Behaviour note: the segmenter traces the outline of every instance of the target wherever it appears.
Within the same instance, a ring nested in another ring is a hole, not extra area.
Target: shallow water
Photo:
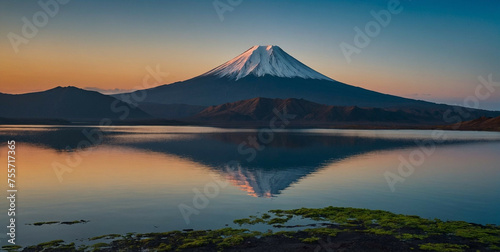
[[[260,134],[266,140],[260,141],[258,130],[224,129],[201,127],[150,126],[146,127],[100,127],[0,126],[0,140],[4,143],[11,139],[16,140],[17,183],[18,187],[17,224],[17,242],[23,246],[58,239],[72,242],[103,234],[137,232],[156,232],[187,228],[202,229],[222,228],[226,224],[232,225],[232,220],[272,209],[336,206],[387,210],[397,213],[447,220],[461,220],[484,224],[500,224],[500,154],[500,133],[482,132],[442,132],[441,138],[432,137],[433,131],[407,130],[337,130],[321,129],[283,130],[270,134]],[[43,221],[69,221],[82,219],[91,221],[84,224],[35,226],[26,224]],[[412,174],[400,174],[397,169],[402,163],[401,159],[408,161],[413,169]],[[386,179],[387,171],[405,180],[397,181],[393,192]],[[3,143],[0,148],[0,162],[6,163],[7,146]],[[178,206],[196,211],[186,221]],[[6,198],[0,201],[0,209],[8,209]],[[1,225],[8,226],[8,218],[5,210]],[[0,176],[3,182],[7,177],[5,170]],[[93,143],[89,137],[100,136]],[[53,166],[68,169],[55,171]],[[250,147],[251,138],[258,143]],[[3,191],[7,190],[6,183],[2,183]],[[3,235],[2,245],[7,244]]]

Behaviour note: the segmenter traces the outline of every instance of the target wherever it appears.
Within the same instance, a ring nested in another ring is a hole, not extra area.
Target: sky
[[[188,79],[204,73],[235,57],[254,45],[277,45],[295,58],[319,72],[338,81],[376,91],[416,99],[495,110],[500,109],[500,0],[465,1],[436,0],[376,0],[368,1],[346,0],[305,1],[291,0],[190,0],[150,1],[110,0],[106,1],[52,0],[27,1],[0,0],[0,93],[22,93],[45,90],[58,86],[74,86],[110,93],[140,88],[144,78],[153,68],[162,71],[161,85]],[[483,85],[479,78],[487,79],[490,74],[493,87],[477,96],[477,87]],[[370,39],[368,43],[355,43],[357,28]],[[391,20],[382,23],[373,13],[389,13]],[[345,45],[356,46],[355,52],[346,57]]]

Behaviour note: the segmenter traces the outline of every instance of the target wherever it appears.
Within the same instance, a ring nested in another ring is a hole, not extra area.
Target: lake
[[[232,220],[274,209],[335,206],[387,210],[396,213],[448,220],[460,220],[483,224],[500,224],[500,133],[488,132],[433,131],[413,130],[366,130],[294,129],[272,132],[247,129],[225,129],[205,127],[151,126],[85,127],[34,126],[1,126],[0,131],[0,161],[7,164],[7,140],[16,140],[16,154],[18,195],[17,202],[17,242],[21,245],[30,245],[57,239],[78,243],[84,239],[104,234],[136,232],[160,232],[178,229],[215,229],[233,225]],[[68,221],[89,219],[89,223],[69,225],[26,225],[43,221]],[[6,211],[9,202],[4,198],[0,203],[5,215],[1,220],[4,227],[9,224]],[[7,181],[6,170],[0,174],[2,181]],[[1,240],[3,246],[7,244],[5,236]],[[7,190],[6,183],[2,183],[3,190]]]

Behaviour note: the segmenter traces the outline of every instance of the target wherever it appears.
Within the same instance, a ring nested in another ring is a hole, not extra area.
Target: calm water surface
[[[224,129],[201,127],[86,127],[2,126],[0,130],[0,161],[5,164],[7,151],[6,140],[16,139],[17,183],[18,187],[17,240],[22,246],[58,239],[73,242],[103,234],[137,232],[161,232],[176,229],[209,229],[222,228],[226,224],[232,225],[232,220],[272,209],[336,206],[388,210],[392,212],[446,220],[461,220],[485,224],[500,224],[500,133],[482,132],[445,132],[446,141],[433,142],[432,131],[398,130],[285,130],[275,133],[268,144],[253,145],[255,152],[254,159],[248,144],[239,148],[240,143],[259,142],[258,130]],[[389,171],[397,175],[401,157],[407,160],[421,152],[420,142],[426,142],[430,150],[404,181],[396,184],[393,193],[383,175]],[[179,205],[194,207],[193,202],[197,191],[203,192],[206,186],[218,184],[217,190],[211,187],[208,192],[216,195],[196,214],[191,215],[187,224],[179,209]],[[69,221],[82,219],[91,221],[87,224],[34,226],[25,224],[43,221]],[[53,168],[60,164],[72,169],[58,175]],[[97,131],[101,139],[90,146],[86,132],[95,137]],[[6,211],[3,210],[2,226],[8,225]],[[5,197],[0,203],[0,209],[8,209]],[[2,181],[7,179],[5,171],[0,174]],[[2,246],[7,243],[4,235],[1,239]],[[7,183],[1,183],[5,193]]]

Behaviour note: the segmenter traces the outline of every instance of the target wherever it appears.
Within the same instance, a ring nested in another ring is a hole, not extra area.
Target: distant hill
[[[351,106],[336,106],[320,104],[302,99],[289,98],[287,99],[278,99],[262,98],[260,97],[251,99],[211,106],[186,120],[198,122],[209,125],[224,126],[263,126],[269,123],[272,118],[276,116],[273,112],[274,107],[281,112],[285,107],[288,114],[292,114],[297,116],[291,120],[290,126],[323,127],[350,128],[420,128],[427,129],[446,124],[443,117],[446,113],[448,117],[455,117],[459,116],[459,112],[453,111],[448,114],[447,110],[454,108],[450,106],[442,108],[413,108],[409,107],[393,108],[378,108]],[[468,112],[471,118],[479,118],[484,111],[470,109]],[[485,121],[485,128],[489,125],[493,125],[495,121]],[[475,126],[470,125],[471,129]],[[500,112],[496,112],[497,116]],[[488,126],[490,128],[495,126]]]
[[[209,107],[205,109],[189,119],[191,120],[213,122],[245,122],[268,121],[274,117],[273,108],[277,108],[281,112],[285,107],[288,114],[292,114],[297,116],[293,119],[294,123],[304,122],[313,123],[346,122],[363,123],[374,122],[395,123],[418,124],[423,122],[430,123],[438,123],[439,119],[426,115],[418,115],[400,110],[393,110],[377,108],[363,108],[355,106],[335,106],[319,104],[302,99],[289,98],[285,99],[255,98],[251,99]]]
[[[498,117],[483,117],[485,116],[472,120],[449,126],[446,127],[461,130],[479,130],[496,131],[500,131],[500,116]]]
[[[0,117],[16,119],[61,119],[71,121],[98,121],[104,118],[117,119],[124,114],[123,109],[128,107],[129,113],[126,119],[148,119],[152,116],[137,108],[132,108],[125,103],[114,98],[94,91],[85,90],[74,87],[58,87],[46,91],[15,95],[0,93]],[[111,108],[114,104],[115,111]]]

